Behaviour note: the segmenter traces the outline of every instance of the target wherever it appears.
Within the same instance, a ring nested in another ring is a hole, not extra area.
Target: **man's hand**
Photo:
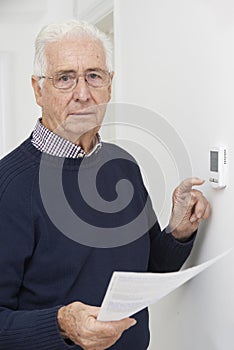
[[[124,331],[136,324],[136,319],[126,318],[119,321],[103,322],[97,320],[98,313],[100,308],[87,305],[80,302],[75,302],[62,307],[58,310],[58,322],[61,333],[65,338],[68,338],[85,350],[103,350],[108,348],[116,342],[121,336]]]
[[[201,185],[205,182],[198,178],[190,178],[185,180],[174,190],[173,195],[173,203],[172,212],[169,224],[170,230],[175,238],[182,241],[186,241],[197,229],[202,219],[207,219],[210,213],[210,204],[200,191],[192,188],[192,186],[196,185]]]

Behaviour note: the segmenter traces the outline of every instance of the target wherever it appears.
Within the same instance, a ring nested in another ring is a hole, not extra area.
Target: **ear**
[[[110,84],[108,88],[109,97],[109,101],[111,98],[112,85],[112,81],[114,76],[114,72],[112,71],[110,75],[111,80]]]
[[[39,80],[38,77],[37,77],[33,75],[31,79],[32,85],[33,88],[36,101],[39,106],[42,107],[42,89],[39,84]]]

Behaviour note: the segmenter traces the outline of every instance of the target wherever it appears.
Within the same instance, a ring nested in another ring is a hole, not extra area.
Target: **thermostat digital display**
[[[227,164],[227,154],[226,147],[224,146],[217,146],[219,147],[215,147],[210,150],[210,177],[209,181],[211,182],[212,187],[216,188],[217,189],[221,189],[226,187]]]
[[[210,171],[214,172],[218,172],[218,151],[210,151]]]

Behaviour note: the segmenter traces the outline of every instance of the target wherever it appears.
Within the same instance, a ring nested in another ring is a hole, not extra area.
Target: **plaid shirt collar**
[[[68,158],[81,158],[90,156],[101,148],[102,144],[101,139],[99,134],[97,134],[96,143],[92,150],[87,155],[81,146],[75,144],[70,141],[65,139],[58,135],[54,133],[42,125],[40,117],[37,122],[33,131],[31,142],[37,149],[50,155],[59,157]]]

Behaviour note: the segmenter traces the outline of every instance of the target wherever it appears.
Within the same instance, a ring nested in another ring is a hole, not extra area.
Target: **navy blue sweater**
[[[30,137],[16,149],[0,161],[0,332],[0,350],[52,350],[81,349],[76,345],[68,345],[59,333],[57,321],[57,311],[59,307],[77,300],[90,305],[100,306],[113,271],[165,272],[178,270],[184,262],[191,251],[193,240],[186,243],[181,243],[175,240],[172,235],[161,231],[157,222],[134,241],[124,245],[110,248],[92,247],[81,244],[67,236],[66,232],[61,232],[48,214],[41,197],[39,182],[39,174],[41,153],[31,143]],[[138,166],[126,152],[116,146],[104,143],[98,153],[91,156],[84,168],[86,178],[96,171],[103,157],[115,154],[115,158],[103,166],[96,179],[98,192],[103,199],[110,202],[116,199],[116,183],[123,178],[130,181],[134,190],[131,202],[119,212],[103,213],[87,205],[77,184],[77,175],[83,159],[65,159],[63,166],[62,179],[65,196],[74,213],[93,226],[107,228],[125,225],[140,213],[146,202],[147,195]],[[137,325],[125,332],[120,339],[111,349],[146,350],[149,342],[148,313],[146,309],[133,316],[138,320]],[[53,184],[53,171],[55,175],[60,161],[57,157],[48,156],[45,164],[51,171],[48,180],[48,192]],[[152,208],[148,206],[145,220],[150,222],[154,216]],[[55,198],[53,205],[55,211],[62,210]]]

